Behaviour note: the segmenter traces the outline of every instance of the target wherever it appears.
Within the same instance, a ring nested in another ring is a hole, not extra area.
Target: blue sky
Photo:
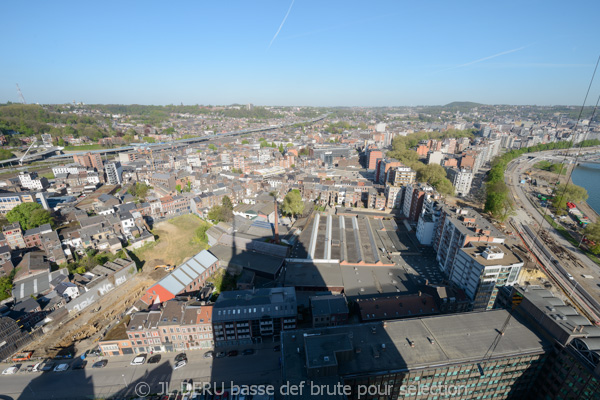
[[[313,1],[301,0],[289,1],[57,1],[0,1],[4,37],[0,65],[0,102],[19,101],[15,86],[18,82],[28,103],[63,103],[67,102],[141,104],[215,104],[252,103],[260,105],[381,106],[445,104],[452,101],[473,101],[491,104],[581,104],[600,51],[597,17],[600,7],[598,0],[569,3],[562,1]],[[591,102],[600,93],[600,75],[591,91]]]

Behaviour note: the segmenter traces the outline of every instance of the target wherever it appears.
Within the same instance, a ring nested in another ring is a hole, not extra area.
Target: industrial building
[[[410,398],[400,391],[409,384],[453,387],[455,398],[526,398],[540,373],[540,369],[546,358],[546,353],[551,346],[549,342],[536,333],[525,320],[509,316],[506,310],[493,310],[485,312],[476,312],[334,327],[316,328],[282,334],[282,358],[283,380],[293,384],[310,379],[313,384],[334,385],[340,383],[350,387],[351,393],[345,397],[352,400],[366,397],[358,395],[362,385],[385,386],[388,390],[385,395],[367,397],[380,399],[397,398]],[[332,395],[330,399],[343,398]]]

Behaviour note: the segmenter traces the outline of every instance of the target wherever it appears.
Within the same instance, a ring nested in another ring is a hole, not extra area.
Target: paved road
[[[600,275],[600,267],[597,265],[554,230],[531,203],[519,183],[519,175],[523,173],[539,160],[531,159],[528,157],[551,156],[545,152],[543,153],[530,153],[512,161],[508,166],[506,171],[505,178],[507,184],[511,190],[517,205],[522,207],[513,218],[517,223],[528,224],[535,232],[541,224],[552,237],[559,245],[568,250],[584,265],[592,271],[596,277]],[[580,277],[581,271],[571,271],[574,279],[569,279],[564,272],[547,260],[544,265],[567,290],[567,294],[579,302],[582,308],[587,308],[592,305],[584,298],[591,296],[598,300],[597,293],[590,293],[585,291],[580,284]],[[600,313],[600,310],[595,310],[595,314]]]
[[[191,381],[198,385],[202,382],[224,382],[226,388],[232,380],[236,385],[249,384],[267,384],[280,385],[281,373],[279,363],[280,352],[274,352],[272,344],[265,344],[252,355],[241,355],[216,359],[202,357],[205,351],[187,351],[189,364],[174,371],[174,358],[177,353],[163,353],[159,363],[136,366],[129,365],[134,356],[125,356],[109,357],[108,365],[100,370],[91,368],[92,363],[100,358],[90,358],[85,369],[60,372],[33,373],[21,372],[14,375],[0,375],[0,399],[5,400],[76,399],[93,399],[117,395],[121,397],[132,396],[148,393],[159,393],[165,391],[180,390],[182,381]]]

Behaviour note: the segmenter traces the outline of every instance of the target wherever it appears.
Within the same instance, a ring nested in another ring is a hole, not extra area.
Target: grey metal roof
[[[189,260],[182,264],[169,274],[157,283],[174,295],[176,295],[181,292],[184,288],[194,281],[212,265],[218,261],[218,259],[205,249]]]

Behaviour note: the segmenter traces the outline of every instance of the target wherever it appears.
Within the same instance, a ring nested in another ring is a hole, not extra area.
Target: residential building
[[[78,164],[87,168],[93,168],[100,172],[103,168],[103,163],[102,158],[100,153],[90,153],[92,152],[84,154],[77,154],[73,155],[73,161]]]
[[[447,176],[450,181],[453,185],[455,189],[456,194],[460,196],[464,196],[468,195],[471,189],[472,182],[473,178],[473,173],[471,169],[466,168],[462,167],[463,168],[450,167],[452,168],[446,168]]]
[[[45,177],[37,178],[37,173],[33,172],[34,173],[20,172],[18,177],[22,187],[29,190],[36,190],[41,191],[45,189],[49,186],[48,181]]]
[[[9,247],[13,250],[26,248],[27,246],[24,239],[22,230],[19,222],[14,222],[14,223],[6,225],[2,227],[2,233]]]
[[[409,167],[401,165],[388,169],[386,176],[385,181],[392,185],[399,186],[403,186],[414,183],[416,180],[416,172]]]
[[[376,169],[378,160],[383,158],[383,152],[380,150],[376,148],[369,148],[367,151],[367,170],[370,171],[374,172]]]
[[[296,329],[297,306],[295,289],[291,287],[269,288],[253,290],[222,292],[213,306],[213,323],[215,346],[226,346],[259,343],[266,340],[272,340],[278,338],[283,331]]]
[[[494,225],[472,209],[458,208],[452,208],[448,206],[443,206],[441,211],[440,218],[435,234],[433,243],[434,249],[437,253],[436,257],[441,269],[447,276],[451,275],[455,257],[459,249],[464,247],[470,242],[504,243],[506,237]]]
[[[106,164],[105,170],[107,177],[107,183],[111,185],[119,185],[123,182],[122,179],[122,167],[120,162],[111,162]]]
[[[472,242],[465,247],[460,249],[456,255],[449,279],[458,287],[464,290],[471,300],[473,310],[489,310],[493,308],[500,288],[504,286],[511,286],[517,283],[520,271],[524,263],[506,244],[495,244],[491,245],[487,242]]]

